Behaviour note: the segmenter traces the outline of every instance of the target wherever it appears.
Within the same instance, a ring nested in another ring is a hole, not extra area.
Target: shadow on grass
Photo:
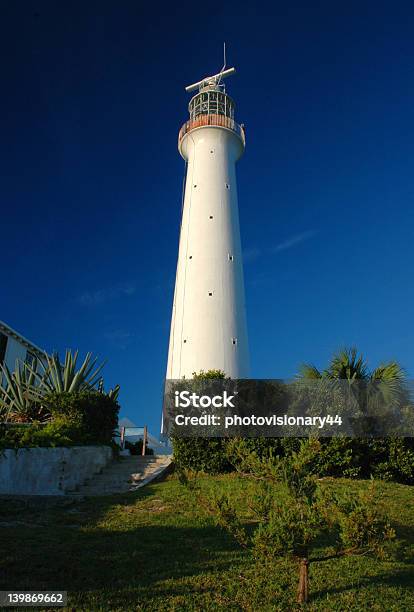
[[[15,526],[8,512],[6,528],[0,530],[0,543],[2,550],[7,552],[0,561],[0,589],[37,590],[63,589],[72,592],[76,591],[120,589],[133,585],[144,588],[166,580],[182,579],[188,576],[196,576],[210,572],[224,572],[241,558],[241,551],[229,536],[212,525],[198,524],[188,526],[174,525],[174,513],[167,514],[165,526],[159,519],[157,524],[148,524],[148,514],[141,520],[136,504],[154,496],[153,488],[149,486],[136,494],[86,499],[71,506],[69,499],[53,500],[32,500],[19,515]],[[107,519],[112,510],[118,514],[111,525],[98,525],[101,518]],[[17,501],[10,500],[10,511]],[[125,509],[125,523],[123,524],[123,505]],[[5,520],[5,506],[1,520]],[[80,523],[69,524],[72,520]],[[21,500],[16,504],[21,508]]]

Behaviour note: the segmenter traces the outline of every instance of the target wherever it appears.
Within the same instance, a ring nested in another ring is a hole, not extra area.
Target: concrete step
[[[156,478],[166,470],[171,463],[171,456],[132,456],[130,457],[122,457],[107,466],[98,474],[84,483],[77,491],[72,491],[67,494],[73,497],[94,496],[112,494],[136,490]]]

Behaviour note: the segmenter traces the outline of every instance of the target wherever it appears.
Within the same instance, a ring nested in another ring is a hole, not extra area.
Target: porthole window
[[[209,219],[213,219],[213,216],[211,215],[210,214]]]
[[[237,338],[232,338],[232,344],[235,345],[237,344]]]
[[[225,185],[226,189],[229,189],[230,188],[229,184],[226,183]]]
[[[211,296],[213,295],[213,292],[209,292],[208,295]]]
[[[191,255],[190,254],[189,259],[192,259],[193,256]]]
[[[183,343],[186,343],[187,341],[187,339],[185,339],[184,338]]]
[[[228,254],[228,257],[229,261],[233,261],[234,257],[232,256],[234,255]]]

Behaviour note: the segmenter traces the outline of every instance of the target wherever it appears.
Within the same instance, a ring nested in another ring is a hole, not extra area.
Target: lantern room
[[[230,96],[229,96],[215,84],[207,85],[201,89],[199,93],[192,98],[189,104],[190,119],[193,120],[202,115],[221,115],[234,120],[234,102]]]

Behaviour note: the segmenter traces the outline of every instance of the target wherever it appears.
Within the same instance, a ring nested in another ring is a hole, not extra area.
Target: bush
[[[293,451],[298,451],[300,447],[301,438],[288,437],[284,438],[280,437],[276,438],[259,437],[257,438],[232,438],[227,441],[226,446],[226,452],[228,460],[232,466],[237,468],[239,451],[243,452],[248,451],[255,454],[260,459],[265,459],[277,456],[281,458],[291,455]]]
[[[71,423],[75,424],[79,442],[86,443],[110,444],[118,423],[118,419],[119,405],[116,400],[106,394],[95,391],[84,391],[75,393],[62,392],[49,394],[45,400],[54,421],[60,417],[66,418]]]
[[[391,480],[402,483],[409,484],[414,484],[414,446],[412,437],[404,439],[391,439],[387,440],[388,446],[386,459],[377,463],[373,467],[373,475],[384,480]]]
[[[325,476],[348,477],[352,478],[359,477],[370,477],[369,469],[366,463],[367,458],[362,451],[363,441],[359,439],[355,439],[340,437],[333,438],[324,438],[320,440],[321,446],[320,451],[315,459],[313,467],[314,473],[320,476]]]
[[[217,474],[232,471],[233,467],[228,460],[226,452],[226,447],[227,439],[217,438],[173,438],[173,443],[174,461],[177,467],[181,469],[187,469],[198,472],[204,472],[210,474]]]
[[[15,425],[11,427],[7,427],[3,426],[0,430],[0,448],[54,447],[65,446],[72,446],[83,442],[82,438],[83,432],[79,423],[66,417],[61,416],[46,424],[38,422],[34,422],[29,426]]]
[[[113,398],[97,391],[84,391],[77,393],[53,393],[45,398],[45,404],[51,416],[51,420],[45,424],[35,421],[28,426],[16,424],[12,426],[0,425],[0,448],[18,448],[42,446],[46,447],[61,446],[73,446],[79,444],[108,444],[112,446],[112,438],[118,422],[119,405]]]
[[[114,399],[105,394],[95,391],[86,391],[77,393],[53,393],[46,397],[45,402],[52,419],[46,423],[34,422],[29,426],[16,425],[7,427],[3,424],[0,428],[0,448],[46,447],[67,446],[82,444],[107,444],[112,445],[112,438],[118,422],[119,405]]]
[[[413,438],[325,438],[320,440],[321,444],[321,449],[314,466],[315,472],[320,476],[329,476],[370,478],[371,476],[388,480],[392,480],[407,484],[414,484],[414,463]]]
[[[342,437],[320,438],[320,451],[316,454],[310,467],[313,473],[321,477],[327,476],[353,478],[367,478],[374,477],[406,484],[414,484],[414,438],[376,438],[370,439]],[[214,474],[240,469],[244,471],[240,461],[240,456],[247,451],[256,455],[258,459],[265,459],[269,457],[289,457],[300,448],[301,438],[247,438],[243,439],[197,438],[173,439],[174,458],[177,465],[182,468]]]

